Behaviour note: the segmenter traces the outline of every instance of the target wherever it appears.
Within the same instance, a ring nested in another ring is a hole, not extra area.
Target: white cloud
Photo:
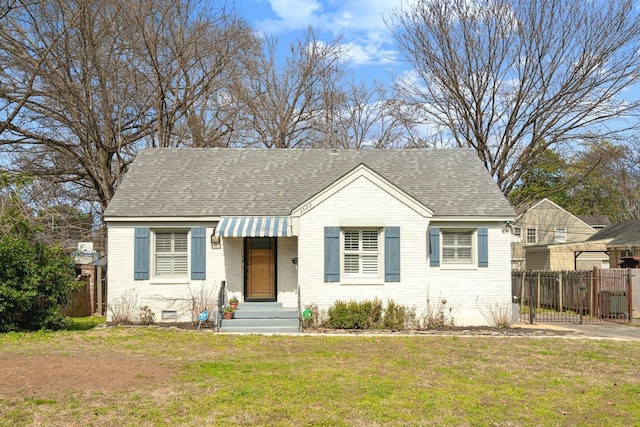
[[[261,21],[258,24],[261,30],[270,33],[279,33],[303,29],[309,26],[318,26],[322,21],[320,17],[323,7],[318,0],[268,0],[272,10],[275,14],[276,18],[268,18]]]
[[[401,6],[403,0],[267,0],[275,17],[264,19],[256,23],[259,29],[265,33],[286,34],[304,29],[310,26],[317,28],[319,32],[331,34],[335,37],[340,36],[345,46],[348,50],[355,64],[359,65],[387,63],[398,55],[393,49],[394,42],[384,19],[389,16],[392,10]]]
[[[357,44],[353,42],[342,45],[342,47],[346,52],[348,56],[356,66],[357,65],[386,64],[392,62],[397,56],[397,51],[389,49],[384,49],[380,44]]]

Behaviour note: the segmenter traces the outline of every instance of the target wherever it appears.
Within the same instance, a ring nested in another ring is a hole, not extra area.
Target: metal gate
[[[576,323],[599,322],[631,323],[634,311],[633,306],[631,274],[628,269],[595,269],[588,271],[513,271],[512,276],[512,288],[514,299],[520,305],[520,321],[525,323],[544,322],[572,322]]]

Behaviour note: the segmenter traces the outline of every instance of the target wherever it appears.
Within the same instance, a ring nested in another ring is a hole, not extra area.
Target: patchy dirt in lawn
[[[161,365],[155,360],[127,355],[109,354],[87,355],[85,351],[80,354],[66,353],[62,355],[27,355],[9,352],[0,352],[0,398],[10,398],[34,396],[59,397],[70,391],[99,391],[106,392],[118,390],[126,390],[138,387],[143,383],[165,380],[174,373],[169,368]]]
[[[57,398],[71,392],[101,392],[122,391],[165,382],[170,379],[176,372],[169,366],[158,363],[158,359],[135,355],[113,352],[71,351],[42,354],[29,354],[7,351],[0,351],[0,399],[24,398],[34,396]],[[343,335],[421,335],[517,337],[588,337],[591,333],[572,328],[553,325],[520,325],[504,329],[485,327],[460,327],[420,331],[360,330],[305,329],[304,334],[311,335],[315,334],[322,335],[334,334]],[[171,328],[189,330],[198,329],[198,323],[166,323],[143,327]],[[211,323],[207,322],[200,326],[203,333],[215,333]],[[629,328],[634,332],[640,335],[640,328]]]

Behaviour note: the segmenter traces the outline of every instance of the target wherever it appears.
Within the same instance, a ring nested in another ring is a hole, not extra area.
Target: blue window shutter
[[[400,227],[385,227],[384,231],[385,235],[385,282],[400,282]]]
[[[206,228],[202,227],[191,227],[191,279],[196,280],[204,280],[206,277]]]
[[[136,227],[134,230],[134,280],[149,280],[149,262],[150,230],[146,227]]]
[[[440,231],[438,227],[429,227],[429,245],[430,267],[440,267],[440,258],[439,260],[440,250],[439,248],[440,244]]]
[[[478,267],[488,267],[488,228],[478,228]]]
[[[324,282],[339,282],[340,278],[340,248],[339,241],[340,231],[339,227],[324,227]]]

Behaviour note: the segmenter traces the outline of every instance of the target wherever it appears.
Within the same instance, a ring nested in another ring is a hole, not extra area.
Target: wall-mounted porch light
[[[216,249],[221,247],[220,238],[219,236],[216,236],[216,228],[214,228],[211,235],[211,247]]]

